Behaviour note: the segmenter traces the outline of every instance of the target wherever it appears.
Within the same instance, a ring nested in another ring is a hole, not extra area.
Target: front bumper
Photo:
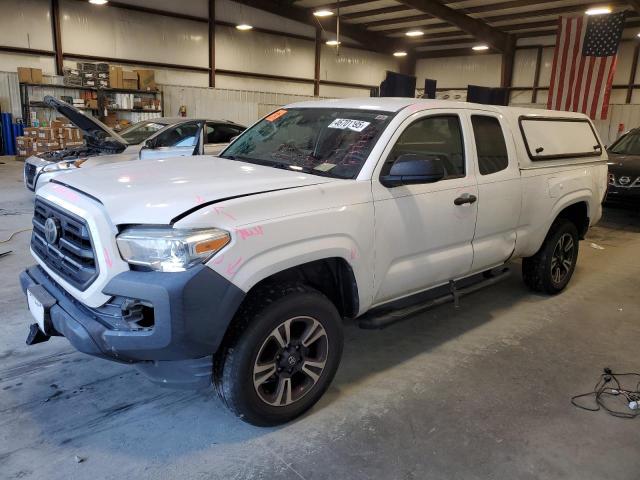
[[[622,187],[609,184],[607,192],[606,201],[617,201],[640,202],[640,187]]]
[[[49,313],[54,335],[64,336],[77,350],[95,356],[119,362],[133,363],[153,381],[174,386],[199,386],[210,382],[212,355],[219,347],[229,324],[244,297],[244,292],[208,267],[203,265],[178,273],[127,271],[116,275],[102,291],[113,299],[98,310],[88,307],[71,296],[39,266],[31,267],[21,273],[20,280],[23,291],[32,286],[41,285],[56,301]],[[153,310],[153,323],[143,328],[130,328],[123,317],[114,312],[113,304],[118,305],[124,299],[150,305]]]

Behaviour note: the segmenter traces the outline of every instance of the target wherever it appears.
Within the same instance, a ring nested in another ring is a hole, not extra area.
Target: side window
[[[424,155],[438,158],[442,161],[446,174],[446,178],[464,177],[465,173],[465,163],[462,130],[459,117],[455,115],[439,115],[424,118],[416,121],[407,127],[398,139],[391,152],[382,170],[382,175],[388,174],[391,167],[399,156],[405,154],[413,154]]]
[[[471,118],[474,134],[480,174],[486,175],[498,172],[507,168],[508,164],[508,155],[503,132],[498,119],[494,117],[478,115],[472,115]]]
[[[243,131],[232,125],[221,124],[207,123],[205,133],[205,144],[210,144],[229,143],[232,138],[238,135]]]
[[[163,147],[176,147],[197,146],[199,126],[197,122],[190,122],[179,125],[160,135],[155,139],[154,148]]]

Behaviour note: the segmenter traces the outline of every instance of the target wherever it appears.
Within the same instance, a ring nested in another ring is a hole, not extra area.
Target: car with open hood
[[[26,159],[24,170],[24,182],[26,187],[33,191],[59,174],[80,167],[84,168],[113,163],[140,159],[161,158],[219,153],[232,139],[244,131],[246,127],[230,121],[201,118],[169,117],[160,117],[139,122],[117,133],[96,118],[87,115],[78,109],[52,96],[46,96],[43,102],[68,119],[84,133],[84,145],[61,150],[36,154]]]
[[[410,98],[357,98],[296,103],[274,111],[241,134],[220,155],[118,163],[100,167],[101,173],[81,168],[54,179],[36,192],[30,249],[37,264],[21,272],[20,281],[32,314],[27,341],[31,345],[64,336],[79,352],[132,365],[161,386],[214,387],[229,408],[243,420],[258,425],[275,425],[291,420],[312,407],[328,388],[340,362],[343,345],[343,318],[356,318],[361,328],[381,328],[406,317],[496,283],[507,275],[505,263],[521,257],[523,281],[534,291],[559,295],[571,280],[578,259],[579,241],[600,218],[607,184],[607,154],[590,119],[584,114]]]
[[[608,149],[609,163],[609,183],[607,197],[607,201],[636,202],[640,205],[640,127],[629,131],[616,140]]]

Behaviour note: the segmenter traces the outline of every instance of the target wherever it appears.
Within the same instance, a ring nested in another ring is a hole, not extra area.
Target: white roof
[[[409,106],[416,106],[419,110],[434,109],[463,109],[492,111],[515,117],[522,115],[552,117],[586,118],[586,116],[580,113],[529,108],[511,107],[488,105],[476,103],[442,100],[394,97],[354,97],[356,98],[333,99],[301,102],[287,105],[286,108],[336,108],[371,110],[377,110],[389,112],[397,112]]]

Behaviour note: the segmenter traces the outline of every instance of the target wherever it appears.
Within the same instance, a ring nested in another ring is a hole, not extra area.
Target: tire
[[[522,274],[524,282],[531,290],[554,295],[559,293],[566,287],[574,272],[578,256],[579,246],[578,232],[575,224],[566,219],[559,218],[553,224],[539,251],[531,257],[524,258],[522,262]]]
[[[225,339],[223,346],[216,356],[214,366],[214,384],[219,395],[230,410],[244,421],[257,426],[271,426],[285,423],[301,415],[315,404],[329,387],[339,365],[343,346],[342,318],[333,303],[321,293],[301,283],[261,286],[243,303]]]

